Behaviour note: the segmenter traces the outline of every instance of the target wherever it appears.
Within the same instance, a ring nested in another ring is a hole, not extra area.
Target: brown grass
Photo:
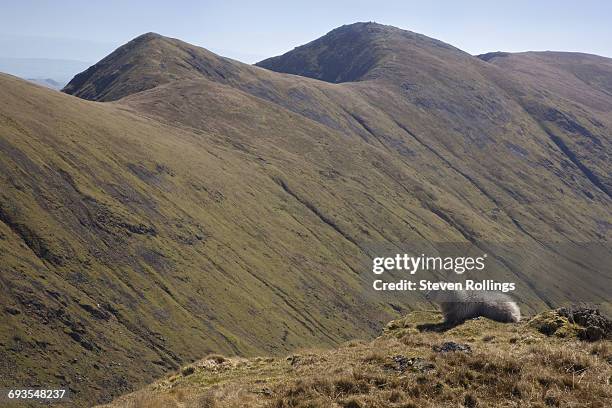
[[[308,350],[285,359],[259,358],[250,360],[229,358],[221,365],[214,366],[195,363],[196,372],[188,377],[177,376],[154,384],[151,389],[143,391],[150,398],[173,398],[175,404],[182,395],[181,407],[259,407],[263,408],[384,407],[473,407],[520,406],[540,407],[571,406],[604,407],[612,396],[609,382],[612,375],[609,340],[588,344],[573,338],[546,337],[529,324],[505,325],[482,319],[468,322],[461,327],[442,333],[421,333],[400,325],[372,342],[350,342],[335,350]],[[446,341],[467,343],[473,352],[435,352],[432,347]],[[134,396],[127,396],[110,406],[114,408],[133,406],[127,402]],[[413,361],[401,367],[398,361]]]

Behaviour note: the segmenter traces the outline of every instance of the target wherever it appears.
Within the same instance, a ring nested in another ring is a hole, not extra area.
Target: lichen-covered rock
[[[603,339],[610,339],[612,336],[612,321],[601,313],[598,309],[581,306],[570,306],[542,313],[534,317],[529,323],[531,327],[548,336],[554,335],[560,337],[565,337],[574,336],[586,341],[595,341]]]
[[[573,307],[562,308],[558,309],[558,313],[566,318],[570,321],[583,327],[578,332],[578,338],[588,341],[595,341],[603,339],[608,339],[612,337],[612,320],[602,314],[598,309],[582,306],[571,306]]]

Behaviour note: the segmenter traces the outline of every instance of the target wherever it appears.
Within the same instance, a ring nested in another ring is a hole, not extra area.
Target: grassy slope
[[[4,382],[32,380],[45,384],[56,374],[77,391],[89,394],[116,392],[211,350],[233,353],[278,352],[308,344],[332,344],[373,330],[391,312],[389,306],[363,299],[361,278],[354,275],[365,255],[279,185],[277,168],[264,169],[265,165],[208,132],[188,133],[136,117],[112,105],[93,104],[50,92],[3,75],[3,183],[8,187],[2,191],[3,311],[8,318],[2,333],[6,366]],[[435,226],[440,234],[446,228],[439,223]],[[37,112],[35,118],[27,113],[29,108]],[[22,311],[14,316],[8,309]]]
[[[522,253],[510,247],[510,265],[500,267],[495,276],[518,280],[525,312],[565,299],[570,286],[576,295],[602,301],[608,293],[606,284],[583,257],[573,264],[549,241],[609,241],[609,199],[555,145],[515,92],[524,91],[504,71],[432,39],[391,35],[383,39],[387,48],[400,50],[394,58],[386,58],[374,77],[355,83],[334,84],[272,72],[223,59],[197,47],[155,35],[143,36],[87,75],[76,95],[107,101],[131,94],[115,104],[94,103],[52,93],[2,75],[1,145],[0,244],[3,250],[1,310],[8,323],[2,327],[3,385],[31,378],[40,384],[67,383],[84,399],[108,398],[211,351],[235,354],[281,353],[305,345],[329,346],[348,339],[373,336],[397,311],[414,306],[415,299],[388,299],[362,290],[369,280],[368,260],[378,246],[417,242],[429,248],[442,241],[472,241],[486,249],[487,242],[523,242],[529,251],[559,260],[557,273],[542,276],[536,268],[519,277]],[[575,110],[575,120],[602,138],[604,155],[610,147],[605,131],[609,113]],[[609,165],[605,155],[589,165],[603,174]],[[553,94],[549,103],[567,110],[574,107]],[[528,288],[537,276],[546,294]],[[603,130],[589,123],[592,114],[601,120]],[[575,132],[562,137],[580,138]],[[552,285],[566,279],[566,286]]]
[[[612,396],[610,386],[612,342],[604,340],[590,344],[582,343],[573,336],[569,325],[564,337],[547,337],[537,331],[531,322],[504,325],[485,319],[472,320],[445,333],[420,332],[416,326],[439,320],[436,312],[411,312],[405,318],[389,323],[383,335],[370,342],[354,340],[334,350],[302,349],[285,358],[224,358],[210,356],[144,388],[137,392],[120,398],[105,407],[110,408],[170,407],[175,408],[254,407],[372,407],[435,407],[478,406],[497,407],[528,406],[532,407],[559,406],[605,407]],[[471,351],[438,352],[433,348],[450,341],[470,347]]]
[[[504,72],[448,46],[406,38],[392,30],[387,40],[389,49],[395,50],[392,63],[384,64],[388,76],[372,80],[334,85],[293,76],[281,76],[244,66],[240,81],[229,85],[259,98],[267,100],[340,132],[353,141],[360,139],[380,153],[386,160],[371,162],[374,168],[396,183],[393,190],[404,189],[419,201],[417,205],[446,215],[448,224],[464,239],[472,240],[512,242],[520,241],[538,251],[543,241],[547,252],[557,253],[562,249],[549,242],[570,240],[584,242],[607,240],[610,232],[605,223],[609,217],[608,196],[588,179],[550,139],[536,115],[530,115],[510,91],[537,92],[511,78],[509,84],[502,81]],[[258,119],[251,114],[225,127],[221,122],[224,92],[220,92],[206,81],[174,82],[158,89],[127,97],[122,102],[146,114],[197,128],[210,129],[214,126],[238,139],[241,133],[248,137],[240,139],[243,147],[262,152],[266,145],[255,141],[267,132],[265,127],[250,128]],[[604,130],[595,128],[594,132],[602,141],[590,167],[601,176],[609,165],[609,144]],[[587,136],[575,132],[564,137],[577,144],[580,155],[594,147]],[[558,272],[551,281],[562,279],[575,282],[567,285],[579,291],[581,273],[575,269],[568,273]],[[606,118],[606,112],[591,112],[581,118],[582,110],[576,109],[578,118],[589,127],[592,114]],[[292,147],[293,140],[284,138],[282,133],[272,144]],[[556,95],[549,103],[554,107],[563,107],[564,100]],[[342,55],[359,54],[349,49],[340,51]],[[368,242],[368,237],[358,234],[358,241]],[[242,112],[256,112],[251,105]],[[325,162],[321,155],[316,155],[316,162]],[[587,96],[592,89],[581,89]],[[346,205],[336,208],[341,213]],[[160,105],[159,100],[172,101]]]

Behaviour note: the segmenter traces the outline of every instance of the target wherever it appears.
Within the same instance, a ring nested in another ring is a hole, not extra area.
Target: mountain
[[[179,40],[164,37],[154,33],[148,33],[140,36],[119,48],[96,64],[73,78],[63,90],[66,93],[90,100],[103,101],[110,101],[119,99],[127,95],[149,89],[172,81],[207,77],[222,81],[227,77],[236,74],[239,69],[239,63],[218,56],[204,49],[190,45]]]
[[[610,197],[612,190],[612,181],[609,169],[610,151],[601,132],[609,128],[612,105],[610,98],[612,94],[612,59],[587,54],[554,52],[529,52],[508,55],[504,57],[493,57],[489,59],[490,63],[502,68],[504,73],[514,79],[514,83],[529,84],[531,93],[514,85],[513,89],[506,88],[521,104],[527,112],[539,122],[550,138],[600,191],[604,192]]]
[[[51,89],[59,90],[63,88],[63,85],[56,81],[51,78],[27,78],[28,81],[44,86]]]
[[[334,83],[350,82],[387,77],[403,76],[410,73],[401,62],[410,62],[409,66],[416,64],[422,66],[429,63],[436,57],[449,58],[469,57],[468,54],[445,43],[422,35],[390,26],[373,23],[356,23],[337,28],[320,38],[297,48],[283,55],[261,61],[255,65],[275,71],[295,74]]]
[[[76,77],[59,94],[6,75],[0,75],[0,254],[0,310],[5,324],[0,328],[1,386],[20,383],[69,385],[76,403],[106,401],[211,352],[245,356],[286,353],[301,347],[330,347],[350,339],[375,337],[387,321],[426,303],[419,294],[373,292],[372,258],[400,252],[433,254],[488,254],[486,278],[515,282],[523,313],[528,314],[572,300],[610,304],[610,176],[611,97],[606,89],[608,60],[592,56],[578,78],[575,57],[559,56],[567,64],[546,74],[572,83],[572,90],[538,74],[540,67],[560,65],[545,59],[506,65],[505,57],[479,58],[422,35],[373,23],[358,23],[336,29],[324,37],[281,56],[251,67],[174,39],[151,33],[134,39]],[[538,63],[530,72],[521,67]]]
[[[0,72],[6,73],[30,80],[32,79],[46,81],[50,79],[58,84],[53,86],[54,89],[61,89],[77,73],[87,68],[91,63],[82,61],[62,59],[42,58],[16,58],[0,57]]]
[[[385,82],[385,86],[395,88],[395,95],[403,92],[401,103],[407,100],[436,116],[434,120],[445,120],[448,126],[458,122],[465,135],[469,131],[483,143],[487,133],[498,131],[521,112],[510,113],[510,109],[526,110],[539,127],[547,132],[549,137],[601,192],[610,197],[610,176],[607,167],[610,157],[609,146],[602,149],[601,132],[610,126],[610,80],[611,76],[610,59],[586,54],[564,53],[487,54],[479,58],[501,69],[486,68],[472,57],[443,43],[407,31],[371,23],[358,23],[334,30],[325,36],[281,56],[262,61],[258,65],[275,71],[301,75],[333,82],[342,82],[345,75],[349,81]],[[363,72],[351,74],[335,72],[340,67],[367,67]],[[348,55],[343,66],[327,55]],[[371,62],[364,61],[363,55],[375,56]],[[508,105],[508,93],[513,97],[509,99],[515,106]],[[548,131],[551,126],[561,128]],[[587,125],[583,127],[581,118]]]

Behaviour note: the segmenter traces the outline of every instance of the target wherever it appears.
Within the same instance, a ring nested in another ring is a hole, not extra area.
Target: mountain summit
[[[440,51],[465,54],[452,46],[426,36],[391,26],[370,22],[361,22],[340,27],[331,31],[322,37],[279,56],[263,60],[255,65],[275,71],[299,75],[334,83],[349,82],[385,76],[406,58],[416,58],[424,51],[432,55]]]
[[[96,64],[76,76],[64,87],[63,92],[85,99],[99,101],[111,101],[179,79],[192,79],[204,77],[219,80],[223,80],[235,74],[238,69],[236,63],[202,48],[191,45],[176,39],[165,37],[155,33],[146,33],[136,38],[119,48]]]

